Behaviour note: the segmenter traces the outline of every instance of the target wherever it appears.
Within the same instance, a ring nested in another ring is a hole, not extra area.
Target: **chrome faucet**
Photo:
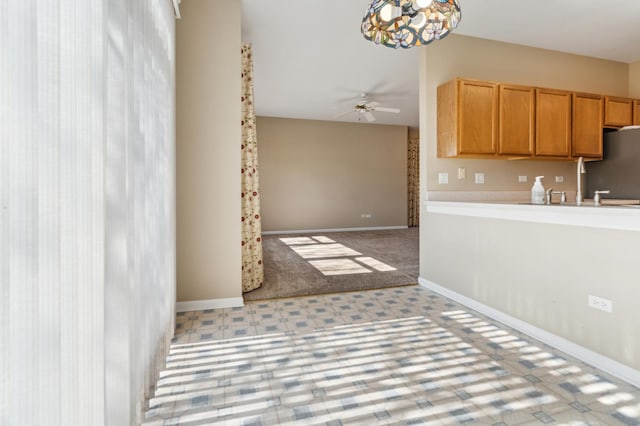
[[[567,199],[565,191],[555,191],[551,188],[550,188],[546,190],[545,204],[549,205],[553,204],[553,195],[560,195],[560,200],[559,204],[566,204]]]
[[[566,193],[565,191],[554,191],[553,194],[556,194],[561,196],[560,200],[560,204],[566,204],[567,200]]]
[[[601,194],[610,194],[610,190],[596,190],[594,193],[594,206],[598,206],[602,205],[601,200]]]
[[[584,157],[579,157],[577,165],[577,184],[576,201],[576,205],[580,205],[583,203],[584,199],[582,191],[582,174],[586,173],[584,162]]]

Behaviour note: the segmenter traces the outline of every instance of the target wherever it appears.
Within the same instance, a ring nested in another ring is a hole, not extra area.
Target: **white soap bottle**
[[[545,176],[537,176],[531,190],[531,204],[544,204],[545,192],[543,185],[542,186],[541,180]]]

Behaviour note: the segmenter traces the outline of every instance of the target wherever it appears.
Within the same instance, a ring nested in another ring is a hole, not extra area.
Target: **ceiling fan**
[[[369,100],[366,93],[361,93],[360,99],[352,108],[352,109],[341,114],[337,117],[352,113],[358,114],[358,119],[360,119],[363,115],[368,122],[372,122],[376,119],[373,112],[377,112],[400,113],[400,109],[396,108],[386,107],[382,106],[377,102]]]

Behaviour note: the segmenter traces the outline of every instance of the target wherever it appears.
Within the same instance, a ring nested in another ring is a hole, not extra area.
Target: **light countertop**
[[[596,228],[635,231],[640,231],[640,205],[611,205],[593,206],[592,201],[588,200],[581,207],[574,204],[535,205],[524,203],[502,201],[480,202],[444,201],[426,201],[425,205],[427,213],[520,221]]]

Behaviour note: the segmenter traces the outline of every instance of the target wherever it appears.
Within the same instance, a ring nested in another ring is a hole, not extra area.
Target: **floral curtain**
[[[408,227],[415,227],[419,226],[419,154],[419,138],[415,136],[410,136],[408,140],[408,223]]]
[[[260,287],[263,282],[263,265],[260,206],[257,141],[256,132],[256,123],[253,99],[253,72],[252,49],[250,44],[243,44],[241,49],[242,59],[242,117],[241,121],[242,129],[241,154],[241,181],[242,261],[242,291],[247,292]]]

